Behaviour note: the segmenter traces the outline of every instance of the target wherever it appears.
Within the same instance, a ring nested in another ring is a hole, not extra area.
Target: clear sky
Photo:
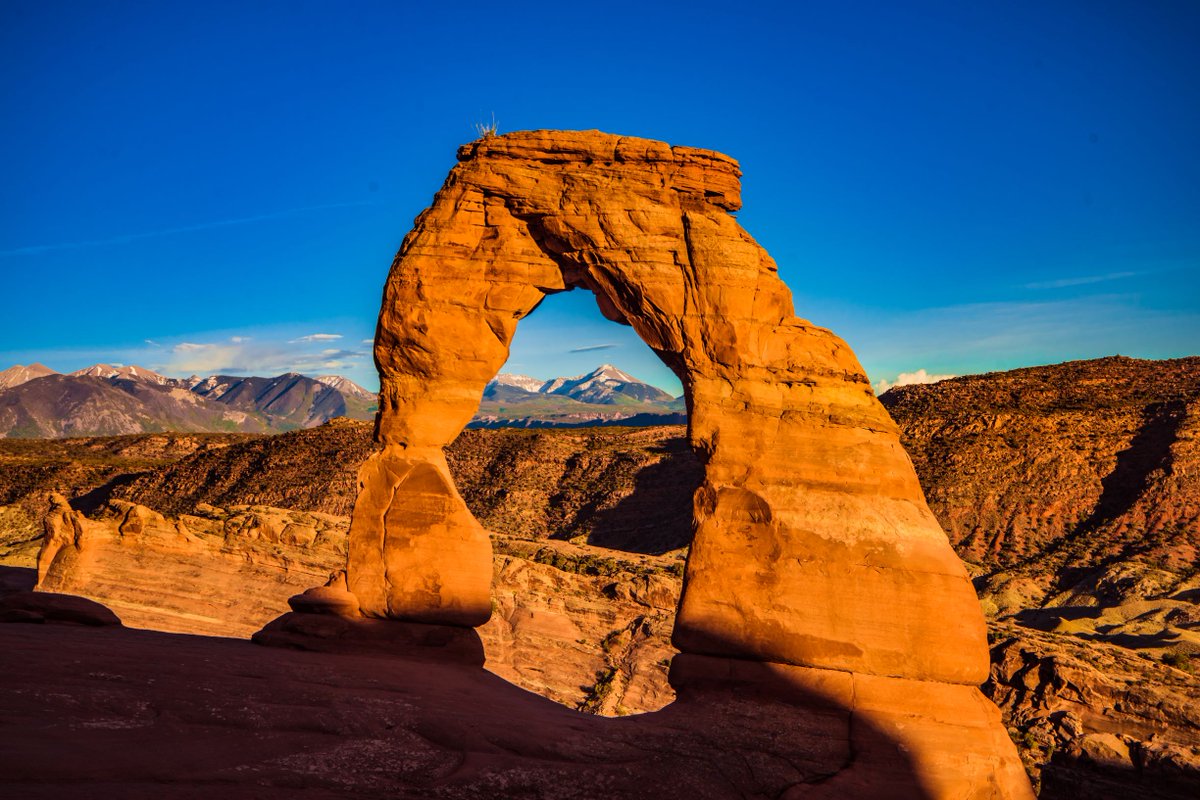
[[[742,224],[774,256],[795,297],[797,313],[844,336],[877,383],[906,374],[960,374],[1119,353],[1154,358],[1200,354],[1200,2],[646,2],[596,4],[517,2],[4,2],[0,2],[0,276],[0,366],[37,360],[64,371],[103,361],[140,364],[169,373],[341,373],[375,387],[369,350],[382,284],[395,249],[454,163],[455,148],[494,114],[501,132],[535,128],[592,128],[724,151],[744,167]],[[552,298],[522,324],[508,369],[542,377],[583,372],[605,360],[676,391],[677,385],[629,330],[602,320],[582,291]]]

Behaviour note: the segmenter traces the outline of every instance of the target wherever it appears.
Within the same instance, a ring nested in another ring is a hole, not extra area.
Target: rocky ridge
[[[892,389],[880,398],[900,426],[930,502],[956,548],[970,564],[985,608],[998,618],[1017,618],[1026,626],[1137,647],[1158,657],[1189,659],[1200,654],[1200,632],[1192,599],[1200,580],[1200,358],[1153,361],[1115,357],[982,375]]]

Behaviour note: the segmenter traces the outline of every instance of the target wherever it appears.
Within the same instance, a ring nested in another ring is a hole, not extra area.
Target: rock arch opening
[[[659,555],[687,547],[692,536],[692,498],[702,479],[702,469],[687,440],[682,389],[677,380],[630,328],[602,318],[590,291],[582,290],[551,294],[518,327],[503,372],[487,384],[479,413],[446,453],[458,488],[471,512],[492,532],[532,541],[559,540],[636,553]],[[469,430],[482,427],[509,430],[482,435]]]

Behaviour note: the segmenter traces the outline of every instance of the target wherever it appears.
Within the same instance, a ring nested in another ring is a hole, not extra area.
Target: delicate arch
[[[680,377],[688,399],[690,439],[706,469],[694,502],[696,527],[673,639],[683,652],[973,685],[985,680],[988,666],[983,619],[965,571],[929,509],[891,419],[877,402],[852,351],[834,334],[794,316],[791,298],[772,261],[730,214],[741,206],[738,164],[719,153],[593,132],[542,132],[487,137],[460,149],[459,164],[405,239],[387,280],[374,348],[382,386],[377,435],[384,449],[364,465],[351,530],[348,583],[368,615],[456,625],[481,625],[490,615],[491,550],[487,535],[454,489],[442,450],[471,419],[485,386],[505,362],[516,325],[549,293],[582,286],[594,292],[604,316],[632,327]]]

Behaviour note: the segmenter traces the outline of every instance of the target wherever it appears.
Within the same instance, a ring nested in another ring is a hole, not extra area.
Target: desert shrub
[[[596,682],[587,691],[584,698],[578,706],[578,710],[595,714],[600,713],[606,700],[616,688],[618,670],[614,667],[609,667],[596,672]]]
[[[1168,666],[1190,673],[1194,673],[1194,669],[1190,657],[1184,653],[1179,651],[1172,651],[1162,655],[1161,661]]]
[[[498,131],[498,124],[493,112],[490,123],[480,122],[475,123],[474,127],[479,138],[485,139],[496,135]]]

